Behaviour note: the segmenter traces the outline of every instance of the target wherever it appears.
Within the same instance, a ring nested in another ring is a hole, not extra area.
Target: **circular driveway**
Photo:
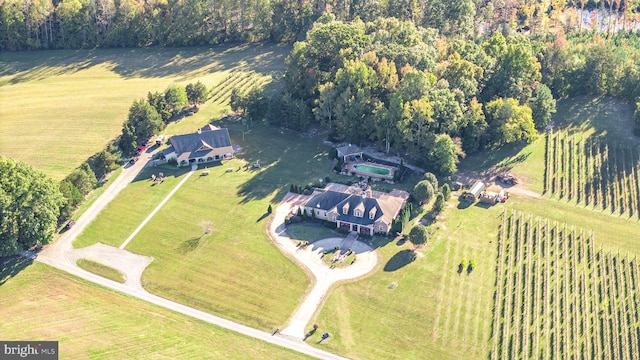
[[[296,247],[296,242],[287,235],[284,221],[287,215],[307,200],[308,196],[291,193],[288,193],[275,211],[268,228],[269,234],[272,240],[282,251],[311,272],[315,280],[313,287],[291,317],[286,328],[281,331],[282,334],[298,338],[304,337],[306,327],[310,322],[317,310],[321,307],[330,288],[337,282],[359,278],[374,270],[378,261],[378,255],[372,248],[362,242],[356,241],[350,246],[357,254],[355,263],[344,267],[331,268],[320,258],[324,250],[331,250],[342,245],[344,238],[329,238],[316,241],[303,248]]]

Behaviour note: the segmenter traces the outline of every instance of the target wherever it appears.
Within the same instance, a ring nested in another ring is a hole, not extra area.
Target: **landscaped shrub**
[[[285,224],[299,223],[302,222],[302,217],[297,215],[288,215],[285,219]]]
[[[431,182],[427,180],[423,180],[418,183],[414,188],[412,195],[416,202],[421,205],[428,202],[432,197],[434,193],[434,188],[431,183]]]
[[[327,175],[324,179],[325,184],[327,184],[331,182],[331,178],[328,176]]]
[[[403,224],[401,220],[399,218],[398,220],[394,219],[392,221],[392,225],[390,231],[390,233],[395,234],[401,232],[402,232]]]
[[[444,197],[442,193],[439,193],[436,198],[433,208],[433,211],[436,213],[440,213],[444,208],[445,200],[444,202]]]
[[[442,186],[441,191],[445,201],[447,201],[450,199],[451,195],[451,191],[450,187],[448,183],[446,183]]]
[[[458,268],[458,273],[461,273],[466,269],[468,264],[466,259],[463,259],[459,265]]]
[[[437,178],[433,173],[427,172],[424,175],[424,179],[430,182],[433,187],[434,191],[437,191],[438,187],[438,182]]]
[[[270,203],[267,210],[267,213],[271,214],[272,212],[272,206]]]

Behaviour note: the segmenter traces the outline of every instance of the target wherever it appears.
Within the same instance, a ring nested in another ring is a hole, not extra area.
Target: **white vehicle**
[[[165,135],[159,135],[156,140],[155,142],[158,146],[162,145],[165,139]]]

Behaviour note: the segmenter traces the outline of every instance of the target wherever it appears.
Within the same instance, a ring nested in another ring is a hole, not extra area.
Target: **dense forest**
[[[557,98],[581,95],[611,95],[635,104],[640,96],[640,40],[636,34],[624,32],[606,35],[593,32],[575,32],[565,36],[561,31],[556,34],[526,36],[518,33],[505,35],[499,31],[484,37],[443,36],[435,29],[422,27],[394,18],[381,18],[365,23],[359,19],[344,23],[328,12],[318,19],[304,41],[296,42],[287,62],[286,91],[270,95],[260,89],[253,89],[243,96],[233,96],[231,106],[254,118],[263,118],[286,127],[302,130],[315,123],[329,127],[332,140],[360,144],[371,140],[385,151],[394,151],[442,175],[448,175],[456,171],[455,164],[459,157],[485,149],[493,149],[509,143],[527,142],[536,138],[537,130],[547,126],[554,111]]]
[[[423,1],[401,0],[302,0],[295,1],[243,0],[2,0],[0,4],[0,50],[14,50],[67,48],[212,45],[225,42],[284,41],[303,40],[314,22],[324,13],[331,11],[339,21],[361,20],[366,23],[374,21],[379,17],[393,17],[401,21],[409,21],[420,27],[437,29],[441,35],[486,35],[496,30],[507,31],[522,31],[541,35],[553,29],[561,28],[568,32],[593,28],[592,22],[600,22],[598,29],[637,29],[640,10],[640,0],[435,0]],[[586,11],[597,9],[603,14],[602,18],[590,17],[584,22]]]

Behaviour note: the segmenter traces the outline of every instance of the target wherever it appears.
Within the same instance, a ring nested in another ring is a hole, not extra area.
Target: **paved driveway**
[[[357,254],[357,261],[353,264],[345,267],[331,268],[319,257],[325,249],[329,250],[341,245],[343,238],[330,238],[317,241],[304,249],[299,249],[294,241],[290,239],[286,233],[284,221],[287,215],[307,200],[306,196],[292,193],[288,193],[276,210],[268,227],[272,241],[286,254],[310,272],[314,278],[314,282],[304,301],[299,306],[289,320],[287,327],[281,331],[282,334],[296,338],[302,339],[307,331],[306,327],[309,323],[318,309],[320,309],[330,288],[336,283],[363,277],[374,269],[378,261],[378,255],[373,249],[361,242],[356,241],[351,247]]]

